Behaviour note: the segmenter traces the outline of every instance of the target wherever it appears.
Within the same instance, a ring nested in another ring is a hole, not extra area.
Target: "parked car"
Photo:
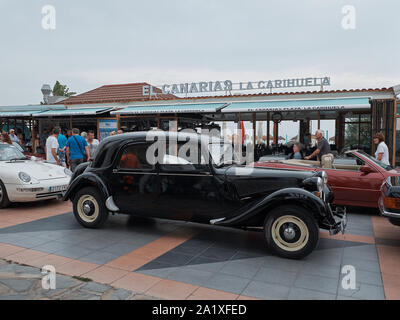
[[[50,199],[59,198],[62,196],[62,192],[66,190],[72,174],[69,170],[59,166],[42,162],[30,160],[15,146],[7,144],[0,144],[0,208],[5,208],[12,202],[29,202]]]
[[[380,196],[380,188],[383,182],[389,177],[400,177],[400,171],[375,159],[363,151],[357,150],[352,150],[346,152],[342,158],[335,158],[332,168],[322,168],[319,161],[291,159],[290,160],[268,161],[260,161],[254,164],[258,167],[276,168],[317,172],[325,171],[328,177],[328,183],[331,188],[334,195],[334,204],[348,206],[358,206],[378,208],[378,200]]]
[[[324,182],[325,177],[324,173],[256,168],[236,164],[235,159],[222,159],[220,155],[232,146],[219,141],[210,143],[208,139],[194,134],[152,131],[123,134],[106,138],[100,144],[94,161],[80,165],[75,172],[70,185],[64,196],[64,200],[72,200],[74,216],[82,226],[89,228],[101,227],[110,213],[121,213],[195,222],[213,225],[264,231],[266,243],[278,255],[289,258],[301,258],[307,255],[316,247],[319,237],[319,228],[328,229],[332,235],[345,230],[346,214],[331,208],[332,194],[329,188]],[[167,147],[158,149],[157,162],[148,157],[148,151],[154,150],[154,139],[166,142]],[[202,146],[197,155],[190,152],[190,157],[182,156],[189,142],[182,142],[189,134],[191,146]],[[171,141],[180,141],[174,147]]]
[[[394,177],[389,177],[382,183],[381,190],[381,195],[379,199],[378,205],[382,216],[389,218],[388,219],[393,225],[400,226],[400,176]]]

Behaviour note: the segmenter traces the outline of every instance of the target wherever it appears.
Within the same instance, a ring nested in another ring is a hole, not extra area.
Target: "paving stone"
[[[213,289],[225,291],[230,292],[237,294],[241,294],[241,293],[246,287],[251,280],[248,279],[237,277],[230,275],[218,273],[213,276],[204,282],[203,286]]]
[[[345,289],[341,286],[339,286],[338,295],[343,296],[351,297],[353,298],[367,300],[381,300],[385,299],[385,296],[383,288],[384,287],[371,285],[368,284],[360,283],[356,285],[356,289]]]
[[[333,294],[329,294],[318,291],[305,289],[301,288],[291,288],[288,298],[290,300],[335,300],[336,296]]]
[[[81,283],[79,281],[69,277],[61,275],[56,275],[56,288],[59,289],[64,289],[76,286],[77,285]]]
[[[227,261],[221,270],[219,270],[220,273],[224,273],[245,278],[252,279],[256,274],[260,268],[260,267],[255,266],[250,264],[246,264],[236,261]]]
[[[314,275],[331,278],[335,279],[339,279],[341,270],[340,266],[336,266],[319,264],[310,262],[305,262],[299,274],[303,274]]]
[[[59,298],[62,300],[99,300],[102,298],[98,295],[86,292],[80,291],[81,290],[76,290],[72,292],[70,292],[68,293]]]
[[[215,274],[211,272],[198,270],[190,268],[180,267],[168,274],[166,278],[172,280],[183,282],[190,284],[202,286],[205,283]]]
[[[108,252],[100,251],[95,251],[87,255],[80,257],[79,260],[89,262],[98,264],[102,265],[107,263],[120,257],[119,255],[113,254]]]
[[[260,281],[269,283],[280,284],[285,286],[289,286],[289,287],[293,285],[295,281],[297,273],[295,272],[288,271],[277,269],[261,267],[260,269],[254,277],[253,280],[256,281]]]
[[[29,295],[8,295],[4,296],[0,296],[0,300],[25,300],[29,299]]]
[[[300,274],[296,280],[294,286],[298,288],[300,288],[314,290],[327,293],[334,294],[336,295],[338,286],[338,280],[337,280],[330,278],[323,277],[311,275]]]
[[[249,284],[241,294],[247,296],[263,299],[287,299],[290,289],[291,288],[277,284],[271,284],[263,282],[253,281],[249,283]]]
[[[132,296],[133,294],[133,292],[123,289],[118,289],[116,290],[115,290],[105,299],[110,300],[126,300]]]
[[[1,284],[2,283],[12,290],[18,292],[24,292],[29,290],[33,285],[35,281],[36,280],[20,279],[0,279]]]
[[[93,282],[89,282],[80,289],[82,289],[90,291],[94,291],[100,293],[104,293],[111,289],[111,287],[107,285],[97,283]]]
[[[295,272],[299,271],[302,267],[304,263],[304,261],[300,260],[291,260],[278,257],[274,256],[268,256],[270,257],[266,257],[263,261],[262,267],[270,268],[274,269],[287,271],[291,272]]]
[[[379,262],[378,260],[374,261],[370,260],[362,259],[355,257],[343,257],[342,266],[346,265],[350,265],[354,267],[355,267],[356,271],[359,270],[367,271],[371,272],[380,273],[380,267]]]

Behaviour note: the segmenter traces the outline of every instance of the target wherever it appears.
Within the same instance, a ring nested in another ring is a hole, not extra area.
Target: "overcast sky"
[[[146,81],[153,84],[224,80],[249,81],[299,77],[330,76],[333,88],[389,87],[400,83],[400,0],[355,0],[351,1],[329,0],[245,0],[171,0],[167,1],[97,0],[72,1],[60,0],[0,0],[0,105],[36,104],[42,100],[40,89],[43,83],[48,83],[52,86],[56,80],[68,85],[72,91],[81,93],[105,84],[125,83]],[[43,5],[53,5],[56,10],[56,30],[46,30],[42,28],[42,9]],[[343,29],[342,24],[343,15],[342,8],[346,5],[353,5],[356,10],[356,29]]]

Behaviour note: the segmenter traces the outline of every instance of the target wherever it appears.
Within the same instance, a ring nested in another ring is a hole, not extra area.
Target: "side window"
[[[128,170],[149,170],[153,169],[153,165],[149,164],[146,158],[146,153],[148,145],[146,144],[136,144],[134,145],[130,145],[125,148],[122,153],[119,161],[118,168]]]
[[[195,171],[200,172],[209,171],[208,165],[203,158],[200,148],[197,144],[195,145],[191,145],[191,149],[188,144],[183,148],[184,144],[179,144],[171,147],[167,145],[166,152],[162,157],[160,163],[162,171],[182,171],[191,172]]]

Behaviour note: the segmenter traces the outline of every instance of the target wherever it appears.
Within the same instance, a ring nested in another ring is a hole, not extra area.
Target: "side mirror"
[[[360,167],[360,171],[366,175],[367,174],[375,172],[371,167],[366,165],[363,165]]]

